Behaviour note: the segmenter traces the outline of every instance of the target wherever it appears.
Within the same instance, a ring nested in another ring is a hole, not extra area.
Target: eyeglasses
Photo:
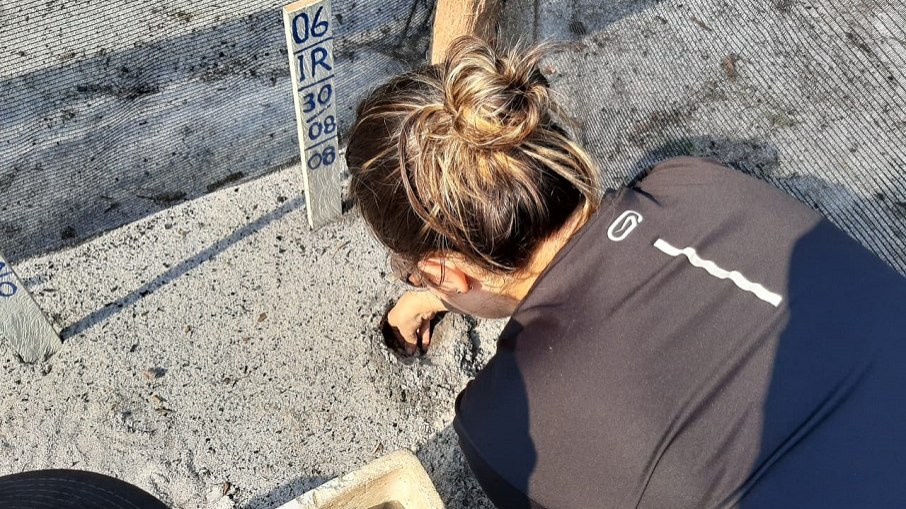
[[[425,290],[429,289],[425,285],[420,275],[409,270],[406,263],[401,258],[394,254],[389,254],[389,264],[395,276],[407,287],[412,290]]]

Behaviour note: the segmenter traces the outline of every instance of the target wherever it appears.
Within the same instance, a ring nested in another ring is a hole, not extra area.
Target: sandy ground
[[[489,355],[501,324],[448,316],[439,326],[436,346],[423,361],[404,363],[383,346],[376,329],[383,307],[402,291],[386,273],[385,255],[353,212],[337,223],[316,231],[307,229],[297,173],[291,168],[163,211],[73,248],[29,260],[17,266],[19,274],[67,338],[63,350],[43,365],[20,365],[4,342],[0,349],[0,406],[0,474],[50,467],[85,469],[110,474],[142,487],[175,507],[272,508],[319,484],[393,450],[407,447],[417,452],[450,508],[489,506],[462,461],[451,426],[454,397]]]
[[[17,270],[68,338],[64,349],[43,366],[21,366],[10,351],[0,351],[0,474],[35,468],[74,467],[113,474],[146,489],[176,507],[269,508],[393,449],[410,448],[418,453],[450,508],[490,507],[464,466],[450,426],[455,396],[491,354],[500,322],[472,322],[451,315],[439,328],[440,341],[427,360],[405,364],[382,346],[375,327],[384,308],[401,291],[387,278],[384,254],[355,215],[313,233],[306,228],[298,174],[290,167],[240,185],[219,179],[238,170],[220,159],[215,173],[161,170],[128,185],[102,179],[101,201],[111,187],[126,199],[150,186],[154,197],[178,196],[169,208],[74,247],[17,263]],[[904,2],[847,2],[843,0],[726,2],[552,0],[543,2],[537,17],[527,16],[533,0],[508,0],[510,20],[540,24],[511,30],[577,41],[575,50],[546,61],[545,72],[579,125],[579,136],[600,162],[611,184],[620,184],[651,160],[680,153],[713,156],[765,179],[818,210],[902,272],[906,272],[906,42]],[[90,189],[65,190],[79,204],[56,209],[43,228],[4,231],[31,244],[15,258],[59,243],[66,220],[107,226],[144,216],[146,209],[108,221],[120,209],[96,200]],[[246,83],[248,105],[263,97],[254,118],[273,119],[269,107],[282,101],[267,73],[249,74],[253,67],[217,78],[219,84]],[[195,74],[180,75],[153,94],[134,99],[138,109],[150,107],[170,93],[205,86]],[[294,146],[294,132],[275,127],[261,154],[281,154]],[[234,25],[236,35],[266,29],[269,13]],[[249,163],[240,179],[265,173],[251,152],[237,151]],[[367,47],[355,53],[380,71],[391,69],[394,58],[369,59]],[[366,20],[348,20],[364,34],[373,33]],[[173,49],[163,44],[137,52],[165,53]],[[41,209],[25,201],[20,204],[25,216]],[[73,241],[97,229],[78,227]],[[283,69],[275,55],[264,68]],[[209,40],[188,35],[188,46]],[[212,186],[220,190],[188,202]],[[190,142],[206,135],[193,129]],[[247,112],[238,107],[229,122]]]
[[[281,9],[285,2],[270,0],[223,2],[215,0],[183,0],[58,2],[54,0],[0,0],[0,179],[0,248],[12,262],[75,244],[168,207],[240,181],[257,177],[298,161],[298,142]],[[427,50],[432,3],[424,0],[338,0],[333,3],[337,98],[336,107],[341,139],[351,123],[355,105],[371,84],[423,61]]]

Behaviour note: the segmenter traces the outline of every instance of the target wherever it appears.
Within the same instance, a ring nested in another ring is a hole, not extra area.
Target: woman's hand
[[[387,315],[387,323],[407,355],[414,355],[420,347],[423,352],[429,347],[431,339],[431,322],[437,313],[448,310],[443,302],[429,290],[419,292],[407,292],[401,297]]]

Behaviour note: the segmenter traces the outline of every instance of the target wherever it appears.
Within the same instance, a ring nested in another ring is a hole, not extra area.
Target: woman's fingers
[[[386,319],[386,323],[392,330],[397,341],[394,347],[401,349],[407,355],[416,355],[419,351],[426,352],[431,343],[431,323],[437,312],[437,303],[424,297],[425,292],[404,294],[388,312]]]
[[[430,345],[431,339],[431,322],[432,318],[428,318],[422,320],[421,326],[419,332],[420,339],[421,349],[423,353],[427,351]]]
[[[418,346],[418,328],[406,327],[405,330],[400,329],[400,333],[405,353],[408,355],[413,355],[416,353]]]
[[[414,355],[420,351],[425,354],[431,343],[431,321],[433,318],[433,312],[430,317],[418,317],[411,322],[408,327],[404,326],[395,329],[397,333],[406,354],[409,355]]]

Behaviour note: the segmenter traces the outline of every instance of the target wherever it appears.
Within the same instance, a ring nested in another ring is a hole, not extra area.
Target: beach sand
[[[449,507],[491,507],[464,465],[451,424],[455,395],[491,354],[501,322],[477,322],[450,314],[438,325],[436,341],[427,357],[410,363],[401,360],[384,346],[377,328],[383,310],[403,290],[387,275],[386,256],[355,212],[322,229],[311,231],[306,224],[299,172],[292,168],[179,205],[71,248],[28,260],[16,266],[20,275],[66,339],[62,350],[45,363],[25,365],[17,361],[5,342],[0,343],[0,406],[0,474],[43,468],[74,468],[106,473],[140,486],[173,507],[271,508],[382,455],[404,447],[416,451]]]
[[[21,365],[0,341],[0,474],[50,467],[80,468],[111,474],[146,489],[174,507],[270,508],[397,448],[416,450],[450,509],[491,507],[465,466],[451,427],[454,397],[492,354],[501,321],[472,321],[451,314],[439,325],[436,343],[427,359],[405,364],[384,347],[376,327],[385,308],[401,291],[387,274],[386,256],[354,211],[324,229],[308,230],[299,172],[291,167],[185,202],[130,223],[70,248],[17,262],[17,271],[67,338],[62,350],[45,364]],[[609,185],[620,185],[657,159],[682,154],[716,157],[769,182],[815,208],[902,273],[906,273],[906,144],[903,87],[903,4],[874,5],[822,0],[805,4],[783,1],[757,3],[544,1],[537,16],[525,16],[533,1],[511,0],[506,32],[574,40],[573,49],[544,61],[543,70],[578,125],[577,136],[600,163]],[[290,122],[277,138],[287,147],[296,141]],[[33,250],[60,243],[49,236],[30,240]],[[23,201],[26,216],[42,209]],[[216,170],[227,174],[232,167],[225,163]]]

